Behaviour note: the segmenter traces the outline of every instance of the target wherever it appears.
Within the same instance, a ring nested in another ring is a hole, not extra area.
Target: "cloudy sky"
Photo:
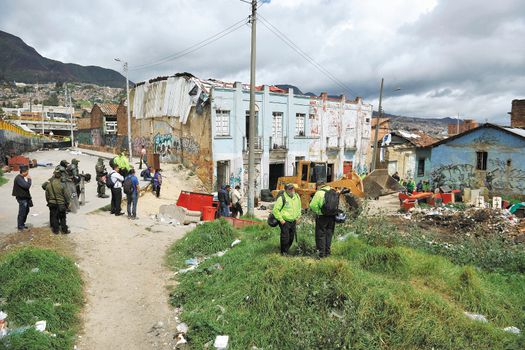
[[[387,113],[423,117],[442,117],[455,116],[507,123],[512,99],[525,98],[525,0],[273,0],[260,6],[257,33],[257,84],[287,84],[297,85],[304,92],[344,94],[348,97],[362,96],[377,108],[381,76],[385,78],[384,109]],[[154,1],[132,0],[0,0],[0,29],[18,36],[44,56],[66,62],[100,66],[121,70],[121,66],[112,59],[119,57],[130,62],[130,79],[136,82],[186,70],[200,77],[249,82],[250,29],[247,24],[233,25],[247,18],[250,6],[239,0],[176,0]],[[184,50],[220,32],[228,34],[189,54]],[[317,63],[318,69],[295,51],[300,50]],[[281,39],[267,28],[281,34]],[[177,57],[181,51],[188,54]],[[291,41],[287,46],[282,39]],[[234,31],[223,32],[227,27]]]

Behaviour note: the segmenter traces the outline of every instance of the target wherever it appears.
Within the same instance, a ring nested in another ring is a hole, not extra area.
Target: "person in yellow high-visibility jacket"
[[[281,254],[286,255],[288,252],[293,242],[296,232],[296,225],[297,221],[301,215],[301,200],[299,196],[295,191],[295,188],[293,184],[287,184],[283,193],[277,197],[277,199],[274,204],[273,213],[277,221],[278,221],[281,232],[280,237],[280,248]]]
[[[113,163],[117,165],[118,165],[119,169],[120,169],[119,173],[123,176],[127,176],[128,173],[131,168],[127,155],[127,150],[123,148],[120,154],[113,159]]]

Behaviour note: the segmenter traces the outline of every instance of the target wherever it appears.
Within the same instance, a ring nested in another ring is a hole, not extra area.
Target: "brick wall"
[[[514,127],[525,128],[525,99],[521,100],[513,100],[512,102],[511,121],[511,126]]]
[[[127,127],[127,109],[122,100],[117,109],[117,135],[121,136],[126,135],[127,135],[128,132]]]
[[[91,123],[90,127],[93,128],[101,128],[103,125],[103,115],[102,111],[99,106],[95,104],[92,109],[90,115],[91,113]]]

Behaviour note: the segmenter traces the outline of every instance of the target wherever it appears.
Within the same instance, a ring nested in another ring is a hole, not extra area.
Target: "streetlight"
[[[129,88],[128,69],[128,62],[124,62],[117,58],[113,59],[118,62],[122,62],[123,64],[123,68],[125,73],[126,81],[126,86],[127,102],[126,106],[127,112],[127,128],[128,148],[130,164],[132,164],[132,156],[131,135],[131,127],[130,106]]]

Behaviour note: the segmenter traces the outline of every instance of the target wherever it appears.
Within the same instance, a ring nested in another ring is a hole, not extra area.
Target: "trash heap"
[[[426,227],[432,226],[445,229],[454,234],[463,234],[467,236],[486,238],[491,238],[498,237],[518,243],[525,243],[525,233],[520,230],[521,223],[519,219],[513,216],[509,211],[504,209],[482,208],[472,207],[474,208],[458,209],[445,207],[431,208],[428,209],[419,207],[412,210],[404,216],[407,219],[415,221]]]

